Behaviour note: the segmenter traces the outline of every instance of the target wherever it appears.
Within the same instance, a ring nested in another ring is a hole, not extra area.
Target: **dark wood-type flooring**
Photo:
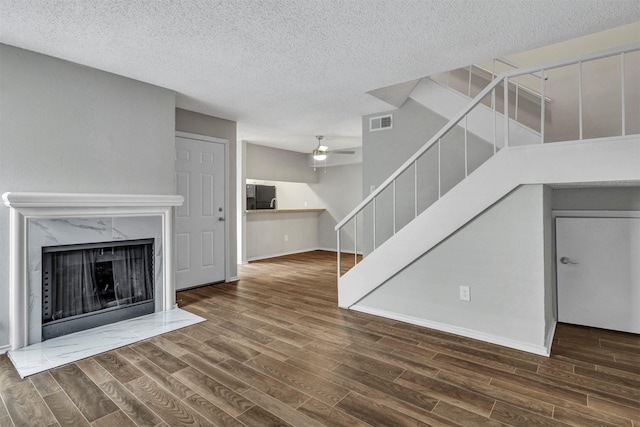
[[[92,425],[97,426],[343,426],[507,425],[524,426],[617,426],[640,427],[640,336],[559,324],[551,358],[542,357],[395,321],[340,309],[336,305],[335,254],[318,251],[241,265],[239,282],[210,286],[178,293],[179,306],[208,319],[202,323],[20,380],[6,355],[0,356],[0,426]]]

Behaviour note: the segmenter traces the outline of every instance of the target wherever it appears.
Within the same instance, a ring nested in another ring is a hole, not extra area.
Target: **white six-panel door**
[[[177,194],[185,198],[184,204],[175,209],[176,284],[176,289],[183,289],[200,285],[224,281],[226,272],[225,233],[226,210],[225,197],[225,144],[183,137],[176,137],[176,155],[175,166]]]
[[[558,291],[558,319],[562,322],[635,333],[640,333],[640,218],[606,218],[598,217],[568,218],[558,217],[556,223],[557,287]]]

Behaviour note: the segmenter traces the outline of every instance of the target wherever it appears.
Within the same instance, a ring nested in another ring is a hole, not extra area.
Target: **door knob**
[[[569,264],[580,264],[577,262],[575,262],[570,259],[571,258],[565,257],[561,257],[560,260],[561,263],[566,265]]]
[[[221,222],[225,220],[225,218],[224,217],[220,217],[217,219]]]

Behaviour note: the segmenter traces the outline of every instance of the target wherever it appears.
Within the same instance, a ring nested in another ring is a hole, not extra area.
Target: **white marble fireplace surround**
[[[3,194],[4,204],[10,209],[10,337],[12,351],[41,341],[41,250],[43,246],[53,246],[80,243],[92,243],[147,238],[155,238],[155,313],[175,309],[175,291],[172,246],[172,207],[182,205],[183,196],[164,195],[100,194],[12,192]]]

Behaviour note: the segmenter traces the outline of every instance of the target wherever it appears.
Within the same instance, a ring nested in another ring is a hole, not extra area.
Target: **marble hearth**
[[[10,208],[10,328],[11,350],[9,355],[16,365],[16,359],[28,353],[17,349],[27,350],[27,346],[36,346],[38,353],[52,341],[66,338],[58,337],[41,343],[42,278],[41,273],[42,247],[82,243],[91,243],[148,238],[154,239],[155,256],[155,312],[148,320],[137,321],[148,326],[149,319],[158,319],[161,325],[167,323],[167,319],[182,319],[176,323],[185,326],[183,321],[191,316],[187,312],[175,308],[175,292],[172,245],[172,207],[182,205],[182,196],[60,193],[14,193],[3,193],[4,205]],[[91,330],[65,336],[70,338],[79,334],[95,342],[96,336],[91,338]],[[166,332],[164,325],[154,328]],[[168,318],[164,312],[174,311]],[[127,326],[119,326],[122,331]],[[86,348],[93,347],[87,343]]]

